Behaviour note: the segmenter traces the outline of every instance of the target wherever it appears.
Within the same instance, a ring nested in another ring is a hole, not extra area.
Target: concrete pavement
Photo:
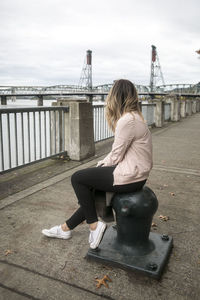
[[[78,169],[94,166],[103,154],[109,150],[110,141],[97,144],[97,156],[93,159],[82,162],[62,161],[51,161],[39,164],[0,176],[1,195],[0,210],[0,300],[29,299],[114,299],[119,300],[190,299],[198,300],[200,293],[200,227],[199,222],[200,216],[200,114],[198,113],[180,121],[167,124],[163,129],[152,129],[154,153],[154,166],[147,184],[157,195],[159,202],[159,207],[154,217],[154,221],[157,225],[156,232],[170,234],[174,239],[174,247],[167,266],[160,281],[120,269],[99,264],[85,259],[88,248],[88,228],[86,224],[82,224],[74,230],[72,239],[68,240],[49,239],[41,235],[41,229],[50,227],[61,223],[72,214],[77,207],[77,201],[70,183],[70,176]],[[109,283],[109,289],[103,286],[97,290],[95,280],[107,274],[113,280]],[[159,215],[169,216],[169,220],[165,222],[159,219]]]

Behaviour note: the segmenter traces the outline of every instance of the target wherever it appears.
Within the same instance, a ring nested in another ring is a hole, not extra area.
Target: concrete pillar
[[[199,112],[200,112],[200,98],[196,98],[196,111]]]
[[[91,102],[71,100],[64,101],[66,100],[61,100],[57,102],[59,103],[54,103],[55,106],[69,106],[69,113],[64,113],[65,121],[65,151],[67,151],[69,157],[73,160],[78,160],[78,161],[94,156],[95,152],[94,136],[93,121],[93,110]]]
[[[186,116],[186,100],[181,100],[180,103],[180,110],[181,118],[185,118]]]
[[[69,155],[72,160],[81,160],[93,156],[95,153],[94,137],[93,120],[93,111],[92,104],[88,102],[72,102],[68,105],[70,106],[69,115],[70,136],[69,141],[70,145],[69,150]]]
[[[155,126],[158,127],[162,127],[164,123],[164,111],[165,107],[164,104],[165,104],[163,100],[157,99],[152,102],[156,104],[154,114]]]
[[[196,99],[193,99],[192,102],[192,113],[196,113]]]
[[[171,121],[179,121],[180,119],[180,100],[174,97],[170,97],[172,98],[168,98],[166,101],[167,103],[171,103]]]
[[[189,100],[186,100],[186,115],[191,116],[192,114],[192,104],[191,99],[187,99]]]
[[[43,106],[43,95],[38,95],[37,107],[38,106]]]
[[[7,98],[4,94],[2,97],[1,95],[1,105],[7,105]]]

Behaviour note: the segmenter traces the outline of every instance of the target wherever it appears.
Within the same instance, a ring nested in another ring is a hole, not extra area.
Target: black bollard
[[[172,238],[166,235],[161,235],[156,233],[150,232],[153,216],[157,210],[158,204],[157,198],[151,189],[145,186],[142,190],[132,193],[115,194],[112,200],[112,206],[116,215],[116,226],[112,226],[107,229],[101,242],[98,248],[95,250],[90,249],[87,254],[87,258],[91,258],[101,262],[107,263],[121,267],[142,272],[154,278],[159,279],[169,256],[172,246]]]

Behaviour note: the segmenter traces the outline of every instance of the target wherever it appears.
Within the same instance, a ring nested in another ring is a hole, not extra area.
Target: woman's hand
[[[96,167],[102,167],[104,165],[103,161],[100,161],[98,162]]]

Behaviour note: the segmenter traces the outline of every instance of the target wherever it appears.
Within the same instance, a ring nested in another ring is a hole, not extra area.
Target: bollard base
[[[117,239],[117,231],[114,227],[109,227],[106,231],[102,240],[98,248],[94,250],[90,249],[88,251],[86,258],[95,260],[99,262],[120,267],[124,269],[128,269],[133,271],[137,271],[145,274],[156,279],[160,279],[164,268],[166,264],[172,248],[173,241],[172,237],[165,235],[161,235],[156,233],[150,232],[149,238],[149,242],[153,245],[152,249],[149,254],[143,255],[145,254],[139,255],[140,254],[135,255],[139,251],[133,246],[129,246],[120,244]]]

